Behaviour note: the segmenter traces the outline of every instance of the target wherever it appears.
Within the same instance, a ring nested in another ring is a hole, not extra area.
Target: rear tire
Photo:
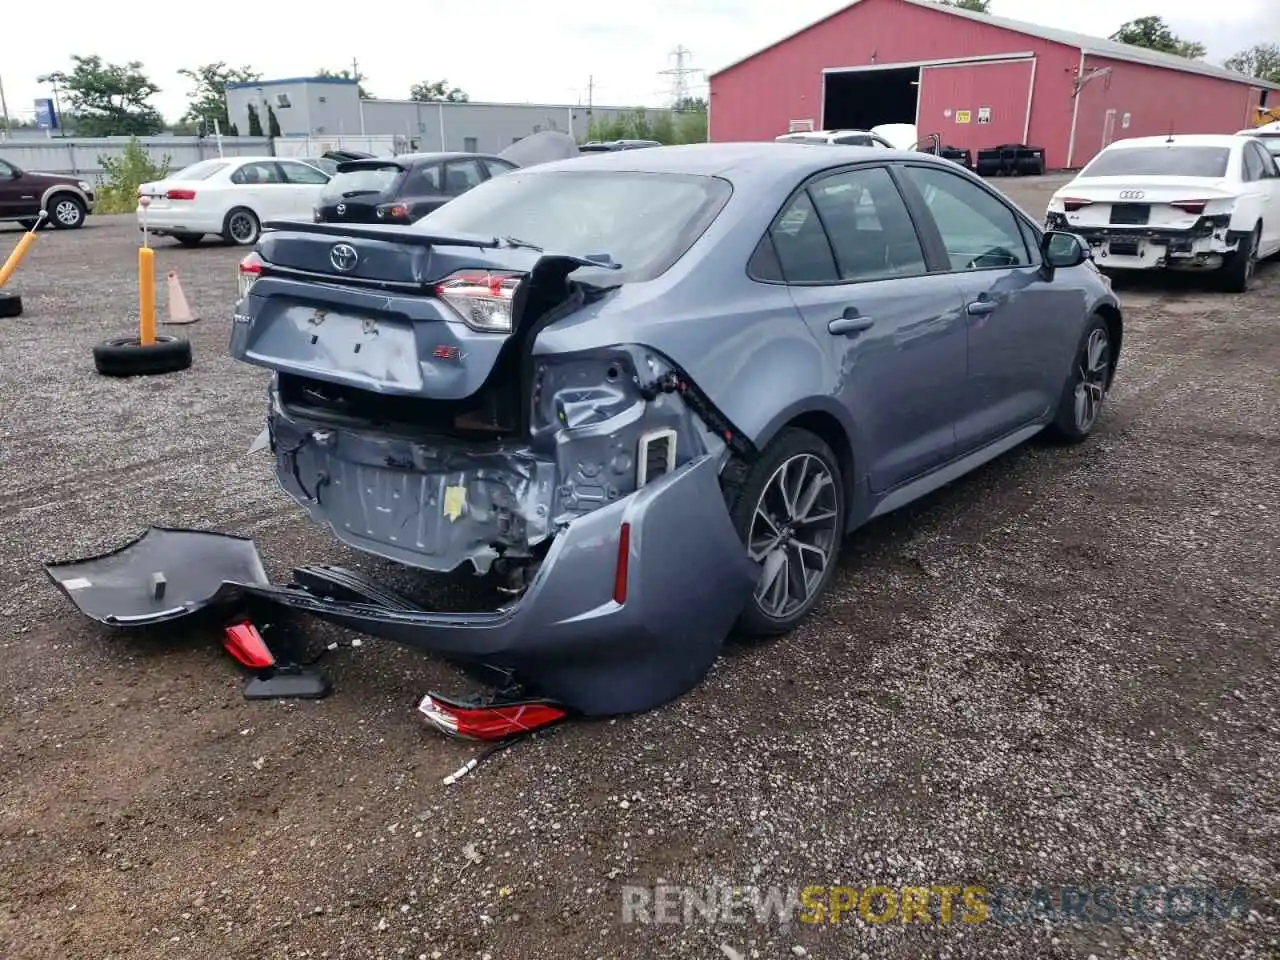
[[[244,207],[237,207],[228,212],[224,220],[222,235],[223,239],[228,243],[241,246],[251,246],[255,244],[260,236],[261,228],[259,219],[253,211]]]
[[[1242,293],[1247,292],[1257,264],[1259,247],[1261,236],[1261,224],[1257,224],[1248,239],[1236,251],[1229,255],[1226,262],[1220,269],[1218,277],[1223,288],[1226,292]]]
[[[730,518],[751,555],[762,564],[761,580],[736,624],[736,631],[749,638],[773,637],[788,633],[808,615],[827,588],[835,571],[843,538],[846,511],[845,490],[838,459],[826,443],[812,433],[796,428],[785,428],[765,449],[757,461],[737,480],[727,484]]]
[[[86,215],[86,208],[83,202],[77,197],[69,193],[60,193],[52,196],[47,206],[48,221],[55,229],[77,229],[83,226]]]
[[[21,316],[23,311],[23,305],[21,297],[18,294],[10,293],[0,290],[0,318],[13,318]]]
[[[1095,313],[1083,334],[1079,344],[1053,420],[1048,427],[1049,436],[1062,443],[1073,444],[1081,443],[1090,436],[1096,424],[1112,381],[1114,349],[1107,322]]]
[[[153,344],[142,346],[137,336],[123,336],[110,339],[94,347],[93,352],[95,367],[103,376],[122,377],[157,375],[178,372],[189,368],[192,363],[192,353],[189,341],[166,335],[157,335]]]

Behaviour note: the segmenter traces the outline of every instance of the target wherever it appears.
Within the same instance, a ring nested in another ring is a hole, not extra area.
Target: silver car
[[[811,611],[834,575],[843,537],[871,519],[903,506],[1045,430],[1067,443],[1089,437],[1111,384],[1123,337],[1120,305],[1075,235],[1042,231],[1033,218],[955,163],[916,152],[767,143],[706,144],[593,154],[510,173],[478,186],[410,227],[268,223],[246,294],[236,307],[230,346],[234,358],[272,370],[266,433],[281,487],[342,542],[434,575],[466,569],[495,580],[509,600],[485,613],[426,610],[255,585],[258,594],[373,635],[507,671],[531,690],[587,715],[652,708],[697,684],[733,630],[758,637],[786,633]]]

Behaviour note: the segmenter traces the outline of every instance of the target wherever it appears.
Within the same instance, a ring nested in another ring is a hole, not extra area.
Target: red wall
[[[1096,69],[1111,68],[1111,76],[1094,79],[1085,84],[1079,98],[1075,145],[1071,161],[1073,166],[1083,166],[1102,148],[1106,110],[1116,109],[1113,140],[1173,133],[1231,133],[1249,126],[1260,100],[1260,90],[1199,75],[1146,67],[1142,65],[1087,55],[1084,74]],[[1122,118],[1127,111],[1130,115],[1130,127],[1123,129]]]
[[[863,0],[809,29],[710,78],[710,140],[723,141],[767,141],[787,131],[789,120],[809,118],[822,124],[822,68],[860,66],[1026,52],[1037,54],[1036,89],[1031,110],[1029,143],[1046,149],[1046,164],[1052,169],[1066,166],[1073,110],[1072,81],[1079,65],[1080,51],[980,22],[893,0]],[[1178,113],[1177,128],[1189,132],[1231,132],[1245,126],[1250,103],[1257,106],[1259,95],[1245,86],[1198,75],[1088,57],[1085,72],[1095,66],[1113,66],[1110,90],[1101,79],[1087,84],[1081,97],[1073,165],[1082,166],[1100,147],[1104,114],[1109,105],[1117,107],[1117,137],[1166,132],[1171,114]],[[970,147],[1022,141],[1022,130],[1007,138],[973,124],[974,129],[943,140]],[[938,106],[927,99],[921,103],[921,135],[930,132],[924,111]],[[1131,113],[1131,128],[1121,131],[1118,118],[1127,110]],[[975,94],[984,92],[980,73],[974,71]],[[937,132],[956,131],[958,124]],[[1017,83],[1025,98],[1025,83]],[[925,96],[932,95],[922,81]]]
[[[918,134],[922,139],[929,133],[938,132],[944,144],[976,150],[1006,143],[1023,143],[1033,61],[1012,61],[973,65],[924,68],[921,72],[917,121]],[[989,123],[979,123],[979,107],[990,107]],[[970,114],[968,123],[957,122],[957,114],[966,110]]]

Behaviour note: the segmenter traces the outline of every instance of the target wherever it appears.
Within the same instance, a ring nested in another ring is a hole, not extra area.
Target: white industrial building
[[[422,102],[406,100],[360,99],[357,82],[345,78],[311,77],[226,84],[227,113],[241,136],[249,134],[250,105],[258,111],[263,134],[269,133],[269,114],[274,114],[282,137],[320,140],[327,138],[393,138],[406,150],[434,151],[441,150],[496,153],[525,136],[543,130],[567,131],[580,140],[587,139],[589,124],[613,118],[629,108],[558,104],[454,102]]]

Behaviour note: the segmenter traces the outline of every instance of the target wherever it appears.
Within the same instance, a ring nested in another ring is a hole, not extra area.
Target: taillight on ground
[[[171,189],[166,192],[166,199],[171,200],[182,200],[187,201],[194,200],[196,196],[196,192],[192,189]]]
[[[224,633],[224,647],[229,654],[244,666],[253,669],[266,669],[275,665],[275,659],[252,622],[245,620],[226,627]]]
[[[435,286],[435,293],[455,310],[469,327],[481,332],[509,333],[512,329],[512,304],[515,291],[521,278],[520,274],[462,271],[452,275]]]
[[[435,694],[427,694],[419,704],[419,710],[433,727],[449,736],[482,741],[495,742],[542,729],[568,716],[568,712],[555,704],[540,700],[479,706],[461,704]]]
[[[238,284],[239,298],[243,299],[248,293],[254,282],[260,278],[262,267],[262,259],[255,253],[250,253],[241,260],[238,266]]]

